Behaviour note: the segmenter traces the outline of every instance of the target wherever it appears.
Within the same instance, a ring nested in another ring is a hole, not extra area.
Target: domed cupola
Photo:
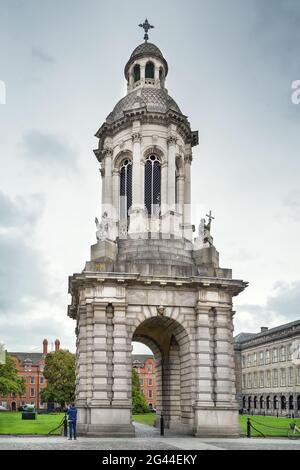
[[[144,35],[145,42],[136,47],[132,53],[125,67],[124,72],[127,81],[128,93],[129,93],[138,87],[142,87],[146,86],[164,89],[165,83],[165,79],[168,73],[168,64],[159,48],[152,43],[148,43],[148,30],[152,27],[146,19],[143,25],[139,25],[145,29],[145,37]]]

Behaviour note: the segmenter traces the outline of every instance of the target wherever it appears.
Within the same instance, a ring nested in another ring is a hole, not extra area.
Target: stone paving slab
[[[16,437],[13,436],[9,437],[0,437],[0,452],[3,450],[158,450],[156,451],[165,450],[173,451],[184,450],[195,450],[199,451],[206,450],[300,450],[300,442],[286,439],[253,439],[239,438],[233,439],[225,438],[205,439],[188,436],[174,437],[162,437],[121,439],[122,438],[90,438],[82,437],[75,441],[70,441],[66,438],[62,437]]]

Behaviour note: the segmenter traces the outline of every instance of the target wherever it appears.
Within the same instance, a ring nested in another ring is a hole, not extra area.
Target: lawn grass
[[[7,435],[45,435],[54,428],[59,425],[63,417],[63,413],[51,414],[36,414],[36,420],[22,420],[22,412],[0,412],[0,435],[6,434]],[[53,435],[59,435],[62,429],[58,429]]]
[[[153,426],[156,418],[156,413],[148,413],[144,414],[140,414],[134,415],[132,417],[133,421],[139,423],[151,426]]]
[[[271,416],[248,416],[244,415],[240,417],[240,423],[242,430],[243,435],[246,436],[247,434],[247,418],[250,417],[252,424],[267,437],[286,437],[289,429],[289,424],[294,420],[287,418],[279,418]],[[147,425],[153,426],[156,417],[156,413],[147,413],[145,414],[133,415],[133,421]],[[251,435],[254,437],[262,437],[259,433],[252,429],[251,430]],[[300,429],[300,419],[296,419],[296,424]],[[265,427],[265,425],[270,426],[272,427]],[[299,437],[300,440],[300,434]]]
[[[247,434],[247,418],[249,417],[253,426],[258,430],[262,432],[266,437],[287,437],[288,432],[290,423],[294,421],[296,422],[298,428],[300,428],[300,419],[295,419],[295,420],[288,418],[269,416],[248,416],[244,415],[240,417],[240,422],[244,436]],[[254,438],[260,436],[260,434],[251,428],[251,434]],[[271,427],[265,427],[269,425]]]

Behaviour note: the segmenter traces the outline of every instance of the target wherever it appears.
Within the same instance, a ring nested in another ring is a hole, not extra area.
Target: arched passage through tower
[[[184,327],[177,321],[171,318],[162,316],[157,316],[145,320],[136,327],[132,337],[132,341],[142,343],[151,349],[155,360],[156,376],[156,426],[159,426],[161,414],[163,414],[166,429],[188,433],[192,433],[194,424],[193,400],[195,400],[190,347],[190,339],[188,334]]]

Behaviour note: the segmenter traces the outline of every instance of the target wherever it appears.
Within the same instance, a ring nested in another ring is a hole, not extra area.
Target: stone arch
[[[191,344],[191,337],[185,325],[167,315],[158,313],[154,316],[150,314],[151,308],[147,308],[143,315],[138,316],[131,329],[131,340],[142,342],[152,349],[155,357],[157,375],[156,379],[157,387],[157,423],[158,425],[161,414],[163,414],[166,428],[177,430],[181,432],[192,433],[194,425],[194,417],[193,404],[196,398],[193,375],[194,365],[194,361]],[[163,307],[159,307],[162,313]]]
[[[156,155],[160,160],[163,165],[166,161],[165,153],[161,147],[156,145],[151,145],[144,150],[143,155],[143,162],[145,163],[148,157],[152,154]]]
[[[283,411],[287,409],[287,400],[285,395],[282,395],[280,399],[280,402],[281,410],[283,410]]]
[[[132,160],[132,152],[129,150],[121,150],[115,157],[113,163],[113,169],[119,171],[122,163],[124,159],[128,158],[128,159]]]
[[[155,65],[153,61],[152,60],[148,60],[145,66],[145,79],[154,79],[155,77]]]

